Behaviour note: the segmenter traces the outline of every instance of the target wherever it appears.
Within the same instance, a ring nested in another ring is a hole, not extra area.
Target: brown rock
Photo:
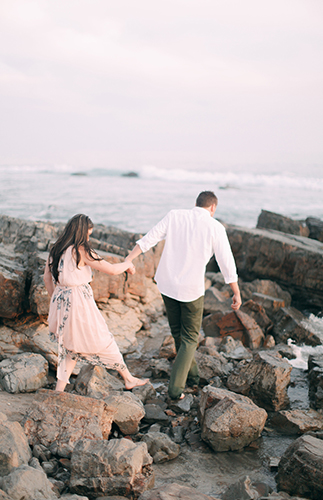
[[[259,293],[253,293],[252,298],[255,302],[261,305],[265,310],[267,314],[271,317],[281,308],[285,307],[285,303],[284,299],[279,298]]]
[[[270,229],[286,233],[308,237],[309,235],[309,230],[304,221],[298,221],[279,214],[264,210],[261,210],[257,223],[257,228],[261,228]]]
[[[315,322],[309,318],[307,318],[299,311],[293,307],[282,307],[277,313],[275,317],[275,324],[273,330],[273,334],[277,342],[282,342],[286,343],[289,338],[293,339],[298,343],[304,343],[308,345],[321,345],[323,342],[323,328],[321,327]]]
[[[223,313],[231,309],[232,300],[216,288],[212,286],[205,291],[204,302],[204,314],[209,314],[214,313],[219,311]]]
[[[190,500],[218,500],[214,497],[211,497],[202,493],[198,491],[194,488],[182,485],[175,483],[170,483],[143,493],[138,500]]]
[[[76,443],[80,439],[108,439],[114,415],[118,409],[108,406],[104,401],[85,397],[67,393],[62,393],[44,389],[39,391],[36,395],[32,406],[25,417],[24,428],[30,443],[40,443],[47,447],[56,441],[57,447],[57,454],[62,457],[70,457]]]
[[[307,410],[283,410],[276,413],[271,420],[271,424],[278,428],[282,433],[287,434],[303,434],[309,431],[322,430],[323,428],[323,415],[314,410],[311,409]]]
[[[261,329],[254,319],[250,316],[243,312],[239,310],[235,312],[235,313],[244,327],[246,340],[245,342],[247,346],[252,349],[256,349],[260,347],[263,343],[264,339],[264,335]]]
[[[164,339],[159,351],[159,357],[164,358],[170,359],[174,359],[176,356],[176,350],[175,343],[174,339],[172,335],[167,335]]]
[[[22,313],[25,296],[25,284],[27,275],[25,267],[22,262],[22,258],[14,253],[14,248],[6,246],[0,245],[0,317],[7,318],[13,318]]]
[[[272,328],[273,324],[267,315],[263,306],[259,303],[251,299],[247,300],[249,301],[243,303],[240,309],[241,312],[243,312],[253,318],[263,331],[265,333]]]
[[[31,457],[31,451],[27,439],[21,426],[18,422],[10,422],[4,414],[0,413],[0,458],[1,456],[0,465],[0,476],[4,476],[10,473],[15,468],[23,464],[27,464]]]

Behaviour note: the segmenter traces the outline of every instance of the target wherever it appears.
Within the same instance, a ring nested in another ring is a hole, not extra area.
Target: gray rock
[[[107,371],[104,367],[90,365],[88,364],[83,366],[75,382],[75,389],[79,394],[88,396],[94,398],[103,399],[111,394],[109,393],[124,389],[124,384],[118,379],[109,373]]]
[[[162,409],[159,405],[155,404],[146,404],[144,407],[145,411],[145,415],[143,421],[146,423],[151,424],[158,423],[163,424],[167,424],[169,421],[169,417]]]
[[[296,342],[314,346],[323,344],[323,328],[309,318],[305,317],[302,313],[293,307],[283,307],[275,314],[273,332],[276,342],[282,342],[287,343],[287,339],[291,338]]]
[[[65,500],[88,500],[88,497],[82,496],[75,494],[66,494],[59,497]],[[101,498],[102,500],[102,497]]]
[[[171,363],[167,359],[163,358],[159,359],[152,359],[150,364],[154,378],[169,378],[171,371]]]
[[[277,411],[284,408],[288,405],[289,401],[287,393],[287,389],[290,382],[290,375],[292,367],[287,361],[282,359],[278,353],[272,354],[266,351],[259,351],[251,362],[240,362],[236,369],[229,375],[227,382],[227,387],[232,391],[246,395],[253,399],[257,404],[266,409]]]
[[[46,474],[37,469],[31,467],[27,465],[22,465],[13,470],[9,475],[5,476],[2,480],[2,489],[14,500],[56,500],[57,496],[53,492],[50,481],[47,478]]]
[[[0,490],[0,500],[14,500],[6,494],[1,488]]]
[[[28,392],[33,392],[47,384],[48,367],[48,363],[41,354],[27,353],[21,353],[13,356],[0,362],[0,384],[6,391],[11,393]]]
[[[15,468],[19,467],[20,465],[27,464],[31,457],[31,451],[27,439],[21,426],[18,422],[10,422],[4,414],[0,413],[0,476],[4,476],[10,473]]]
[[[104,401],[63,392],[59,392],[41,389],[36,395],[32,405],[26,415],[24,422],[24,428],[31,444],[42,444],[48,448],[55,443],[55,453],[62,457],[70,457],[75,445],[79,439],[87,438],[92,439],[108,439],[111,429],[113,418],[117,410],[115,407],[109,407]]]
[[[92,440],[82,439],[76,445],[71,458],[72,473],[70,483],[70,489],[72,493],[84,494],[92,498],[98,495],[138,495],[149,487],[153,485],[154,477],[152,470],[149,466],[152,462],[152,457],[148,454],[147,445],[141,442],[134,443],[127,439],[113,439],[109,441],[99,440]]]
[[[303,434],[310,431],[323,430],[323,416],[322,414],[311,409],[307,410],[299,410],[283,410],[278,412],[273,416],[271,420],[271,424],[278,428],[280,432],[291,435],[296,434]]]
[[[194,401],[192,394],[185,394],[184,398],[182,399],[175,400],[171,400],[168,406],[172,410],[176,413],[185,413],[189,412],[191,408]]]
[[[212,356],[207,354],[203,354],[198,349],[195,354],[195,359],[198,367],[200,378],[201,383],[206,384],[213,378],[217,376],[224,376],[227,372],[227,361],[222,355],[218,353]]]
[[[232,336],[228,336],[223,338],[219,347],[219,352],[221,353],[228,359],[239,361],[244,359],[247,360],[251,360],[253,357],[251,352],[243,346],[242,342],[238,339],[236,340],[231,337]]]
[[[223,314],[230,310],[232,301],[224,294],[216,288],[217,287],[212,286],[205,291],[204,302],[204,314],[206,315],[214,313],[221,313]]]
[[[254,441],[260,436],[265,424],[267,417],[266,411],[258,407],[248,398],[231,392],[227,390],[207,386],[203,388],[200,403],[200,420],[202,432],[201,437],[206,442],[217,452],[233,450],[239,450],[247,446]]]
[[[309,233],[309,229],[303,221],[294,220],[285,216],[265,210],[261,210],[261,212],[258,218],[257,225],[256,227],[259,228],[271,229],[285,233],[308,237]]]
[[[278,489],[285,491],[291,495],[296,495],[313,500],[321,500],[323,497],[323,441],[308,435],[304,435],[297,439],[287,448],[280,461],[276,478]]]
[[[175,483],[171,483],[162,486],[145,492],[140,496],[138,500],[203,500],[218,500],[214,497],[211,497],[200,492],[194,488]]]
[[[13,318],[22,313],[25,294],[25,284],[27,276],[26,264],[24,256],[15,252],[13,245],[6,245],[0,244],[0,317],[9,318]]]
[[[145,414],[145,410],[143,405],[139,398],[130,392],[118,393],[120,392],[116,392],[103,399],[108,406],[117,408],[117,411],[114,415],[113,420],[118,426],[120,430],[123,434],[134,434],[138,432],[140,423]]]
[[[306,220],[306,224],[309,230],[309,238],[315,239],[321,242],[323,242],[323,221],[320,219],[313,217],[308,217]]]
[[[249,476],[246,477],[230,485],[227,489],[222,496],[223,500],[237,500],[235,499],[244,500],[252,500],[259,499],[259,495],[257,491],[253,486]]]
[[[148,383],[144,384],[146,385],[136,387],[132,389],[132,393],[141,400],[143,404],[145,404],[147,400],[148,400],[155,397],[156,395],[156,391],[153,386],[149,381]]]
[[[150,431],[142,437],[142,441],[147,444],[148,451],[152,458],[155,463],[160,463],[175,459],[179,454],[180,450],[180,446],[171,440],[166,434],[159,432],[152,432]]]
[[[323,361],[321,355],[310,355],[308,359],[308,364],[309,394],[310,398],[313,403],[315,409],[323,409]]]

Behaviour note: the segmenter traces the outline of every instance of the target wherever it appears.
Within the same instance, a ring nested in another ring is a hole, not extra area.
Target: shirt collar
[[[194,211],[198,211],[202,214],[203,214],[208,217],[211,217],[211,215],[209,211],[202,207],[197,207],[196,205],[193,209]]]

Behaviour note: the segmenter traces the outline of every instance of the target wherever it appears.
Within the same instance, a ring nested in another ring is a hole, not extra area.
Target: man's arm
[[[131,262],[142,253],[142,251],[139,245],[137,243],[136,245],[133,249],[125,259],[127,261],[131,261]]]
[[[232,298],[232,304],[231,306],[233,310],[238,310],[240,307],[242,302],[241,301],[241,297],[239,287],[237,282],[229,283],[229,284],[234,294]]]
[[[146,235],[136,242],[136,245],[124,260],[131,261],[137,257],[142,253],[144,253],[154,246],[160,241],[166,238],[169,216],[169,212],[165,217],[154,226]]]

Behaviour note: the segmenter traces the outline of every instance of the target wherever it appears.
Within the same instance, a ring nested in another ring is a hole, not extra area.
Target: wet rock
[[[244,500],[254,500],[259,498],[260,496],[257,490],[254,488],[249,476],[247,476],[230,485],[228,489],[224,492],[222,496],[223,500],[237,500],[235,499]]]
[[[117,408],[117,411],[114,415],[113,420],[118,426],[120,430],[123,434],[134,434],[138,432],[140,423],[145,414],[144,406],[143,405],[139,398],[130,392],[118,393],[120,392],[116,392],[103,399],[108,406]]]
[[[251,352],[245,348],[240,340],[235,340],[230,336],[228,336],[223,338],[220,345],[218,349],[220,353],[221,353],[228,359],[239,361],[244,359],[247,360],[251,360],[253,357]]]
[[[232,391],[246,395],[255,401],[260,406],[268,410],[277,411],[286,407],[289,403],[287,389],[290,382],[291,365],[277,353],[273,354],[266,351],[259,351],[251,362],[240,362],[236,369],[230,373],[227,382],[227,387]]]
[[[276,413],[271,420],[271,424],[278,428],[281,433],[288,434],[303,434],[309,431],[323,430],[323,415],[314,410],[310,409],[308,410],[283,410]]]
[[[82,439],[77,444],[73,452],[71,460],[72,472],[70,483],[70,489],[72,493],[85,494],[91,497],[107,495],[133,495],[137,496],[148,488],[153,486],[154,477],[152,469],[149,467],[152,462],[152,458],[148,453],[147,446],[144,442],[134,443],[126,439],[117,440],[113,439],[109,441],[99,440],[92,440]]]
[[[279,231],[285,233],[297,235],[307,237],[309,236],[309,230],[304,221],[297,221],[282,215],[265,210],[261,210],[257,223],[257,228],[268,229]]]
[[[211,386],[203,387],[200,404],[200,420],[202,432],[202,439],[210,445],[216,452],[234,450],[239,450],[247,446],[254,441],[260,436],[265,424],[267,418],[267,414],[265,410],[256,406],[249,398],[236,394],[224,389],[215,388]]]
[[[303,343],[314,346],[323,344],[323,328],[316,322],[309,318],[307,318],[299,311],[293,307],[283,307],[275,314],[274,323],[273,334],[277,342],[284,342],[286,343],[289,338],[293,339],[296,343]]]
[[[4,414],[0,412],[0,476],[4,476],[10,473],[15,468],[27,463],[31,458],[31,451],[27,439],[21,426],[18,422],[10,422]]]
[[[124,384],[118,379],[109,373],[103,366],[84,365],[76,379],[75,384],[75,389],[79,394],[98,399],[103,399],[108,396],[111,392],[125,389],[124,388]]]
[[[10,474],[2,478],[1,485],[2,489],[7,493],[12,500],[56,500],[57,497],[52,490],[51,484],[44,472],[26,465],[21,465],[13,470]]]
[[[171,400],[168,406],[172,410],[176,413],[180,414],[189,412],[191,408],[194,401],[192,394],[186,394],[184,398],[180,400]]]
[[[323,242],[323,221],[320,219],[313,217],[308,217],[306,220],[306,224],[309,230],[309,238],[319,240],[317,241]]]
[[[143,436],[142,441],[147,444],[148,452],[152,456],[155,463],[160,463],[172,460],[176,458],[179,454],[180,450],[180,446],[171,440],[166,434],[159,432],[149,432]]]
[[[164,340],[160,348],[159,353],[159,357],[161,358],[174,359],[176,356],[176,350],[175,343],[174,339],[172,335],[167,335]]]
[[[204,314],[207,315],[213,313],[219,312],[223,314],[231,309],[232,300],[216,288],[212,286],[205,291],[204,302]]]
[[[276,478],[278,489],[285,491],[291,495],[299,496],[314,500],[321,500],[323,497],[323,441],[308,435],[304,435],[297,439],[287,448],[280,461]]]
[[[313,405],[315,409],[323,409],[323,361],[321,355],[310,355],[308,359],[308,368],[309,390],[309,396]]]
[[[62,457],[69,457],[71,454],[77,441],[82,438],[97,439],[108,439],[111,429],[112,421],[117,409],[113,407],[109,407],[104,401],[71,394],[42,389],[36,395],[32,406],[27,413],[24,424],[25,432],[31,444],[42,444],[48,448],[55,442],[56,448],[56,453]]]
[[[140,496],[138,500],[180,500],[218,500],[214,497],[211,497],[202,493],[191,487],[188,487],[180,484],[174,483],[170,483],[172,484],[167,484],[149,491],[147,491]]]
[[[321,305],[323,289],[323,271],[322,264],[323,249],[321,243],[311,239],[293,235],[288,235],[263,229],[252,229],[229,226],[227,231],[239,273],[245,279],[253,279],[259,276],[270,280],[277,281],[280,285],[297,290],[306,302],[312,301],[313,304]]]
[[[13,356],[0,362],[0,384],[6,391],[11,393],[28,392],[33,392],[47,384],[48,367],[48,363],[41,354],[27,353],[21,353]]]
[[[159,423],[163,425],[167,424],[169,421],[169,417],[162,409],[159,405],[155,404],[146,404],[144,407],[145,411],[144,422],[148,423],[149,424]]]

